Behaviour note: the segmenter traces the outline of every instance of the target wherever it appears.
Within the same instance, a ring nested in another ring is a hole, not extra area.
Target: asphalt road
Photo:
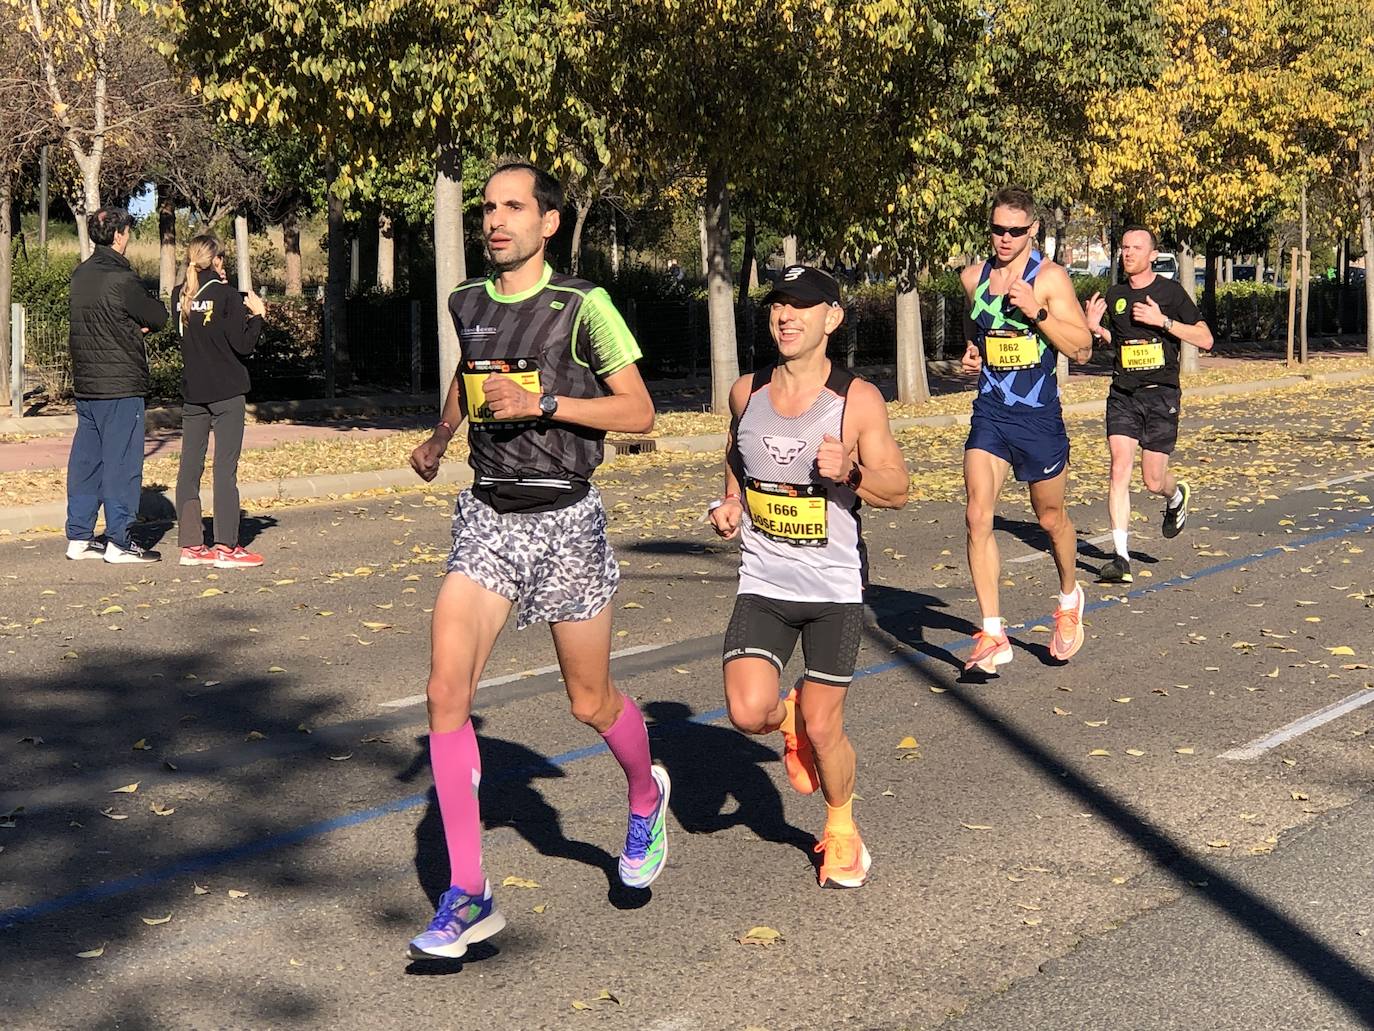
[[[507,632],[498,644],[479,698],[488,871],[510,927],[460,964],[409,964],[403,953],[447,879],[423,736],[428,619],[446,550],[450,496],[440,492],[274,511],[251,524],[269,565],[256,572],[66,563],[53,536],[0,543],[0,815],[0,883],[0,1024],[18,1028],[117,1027],[770,1028],[1356,1027],[1374,1025],[1374,969],[1368,901],[1369,787],[1374,770],[1371,609],[1374,593],[1374,478],[1312,486],[1374,469],[1373,387],[1360,387],[1288,416],[1311,439],[1275,455],[1253,399],[1210,406],[1184,433],[1229,434],[1233,483],[1200,491],[1185,534],[1160,540],[1156,504],[1142,501],[1133,590],[1090,584],[1107,516],[1100,500],[1075,510],[1090,603],[1087,645],[1066,667],[1046,654],[1054,575],[1019,492],[1007,492],[1004,606],[1019,648],[999,679],[962,679],[959,659],[977,615],[963,560],[962,509],[919,499],[901,513],[868,513],[872,609],[848,720],[860,762],[856,816],[875,859],[871,883],[856,893],[817,890],[811,848],[825,816],[819,800],[790,793],[773,742],[737,735],[722,716],[718,644],[734,591],[736,553],[697,520],[718,482],[713,463],[624,458],[602,476],[624,578],[617,600],[616,677],[649,714],[654,755],[673,775],[670,867],[649,893],[620,889],[613,873],[625,819],[623,778],[595,735],[567,715],[546,631]],[[1347,710],[1267,748],[1265,736],[1338,702]],[[741,943],[755,926],[779,932],[774,945]],[[1194,441],[1179,458],[1197,463],[1209,450]],[[1222,758],[1259,740],[1250,759]]]

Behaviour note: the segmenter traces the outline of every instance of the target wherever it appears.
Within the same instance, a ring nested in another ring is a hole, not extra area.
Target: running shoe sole
[[[149,564],[161,561],[160,555],[146,552],[138,553],[124,550],[114,546],[108,546],[103,557],[104,561],[111,564]]]
[[[827,876],[826,880],[821,884],[821,888],[834,889],[851,889],[861,887],[866,883],[871,866],[871,857],[865,845],[861,841],[860,850],[860,860],[861,874],[857,880]]]
[[[182,554],[179,560],[179,564],[183,566],[195,566],[216,565],[214,558],[191,558]]]
[[[474,924],[461,934],[452,944],[438,947],[432,950],[420,950],[412,944],[407,947],[407,957],[414,960],[457,959],[465,954],[469,946],[490,938],[506,927],[506,919],[499,910],[494,909],[488,916]]]
[[[998,666],[1010,663],[1014,657],[1014,652],[1008,640],[1006,647],[998,650],[988,657],[977,662],[970,661],[966,663],[964,668],[967,673],[977,670],[990,675],[996,674]]]
[[[69,542],[66,558],[72,560],[102,559],[105,554],[105,548],[92,542],[79,542],[86,546],[78,550],[70,546],[78,542]]]
[[[1162,530],[1163,536],[1171,539],[1175,537],[1182,531],[1187,520],[1191,495],[1191,490],[1186,482],[1179,482],[1179,488],[1183,494],[1183,500],[1177,510],[1178,516],[1171,527],[1169,516],[1170,509],[1166,507]]]
[[[257,568],[264,564],[263,560],[255,561],[243,561],[215,559],[210,561],[211,564],[220,569],[240,568]]]
[[[660,788],[662,795],[660,804],[664,820],[663,849],[662,858],[653,871],[645,880],[627,879],[623,867],[618,871],[622,882],[627,887],[638,889],[646,888],[656,881],[666,867],[669,857],[668,829],[666,820],[671,790],[671,781],[666,769],[659,765],[652,765],[651,774]]]

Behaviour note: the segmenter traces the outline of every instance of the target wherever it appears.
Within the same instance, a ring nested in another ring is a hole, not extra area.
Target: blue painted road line
[[[236,845],[191,856],[147,872],[113,880],[36,903],[0,911],[0,929],[7,929],[67,910],[164,883],[172,878],[238,862],[316,837],[428,804],[430,792],[424,792]],[[1374,528],[1374,513],[1347,524],[1205,568],[1193,574],[1183,574],[1160,583],[1141,587],[1113,600],[1100,600],[1085,606],[1085,614],[1121,604],[1121,599],[1133,600],[1186,585],[1257,562]],[[540,764],[493,771],[485,779],[498,782],[513,779],[549,766],[562,767],[609,751],[603,742],[555,755]],[[855,679],[873,676],[930,660],[919,653],[856,670]],[[649,728],[654,737],[670,731],[680,723],[713,723],[727,716],[724,707]],[[965,637],[943,646],[953,652],[972,645],[972,638]],[[1039,618],[1051,621],[1052,613]]]

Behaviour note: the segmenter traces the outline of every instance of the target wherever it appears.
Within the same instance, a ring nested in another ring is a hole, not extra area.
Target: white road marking
[[[554,664],[512,674],[481,680],[478,685],[478,689],[492,687],[558,671],[558,665]],[[379,703],[380,707],[389,708],[399,708],[421,704],[427,701],[427,695],[422,693]],[[633,646],[610,653],[612,660],[669,647],[669,644]]]
[[[1047,551],[1039,551],[1008,560],[1011,563],[1026,563],[1051,557],[1051,553]],[[1085,540],[1078,543],[1100,544],[1112,540],[1112,534],[1108,532]]]
[[[1220,754],[1217,759],[1242,761],[1256,758],[1266,752],[1315,728],[1323,725],[1357,708],[1374,702],[1374,690],[1364,689],[1305,716],[1283,727],[1264,737],[1255,740],[1245,745]]]
[[[1345,483],[1360,480],[1374,476],[1374,469],[1331,479],[1307,485],[1297,488],[1297,492],[1307,492]]]

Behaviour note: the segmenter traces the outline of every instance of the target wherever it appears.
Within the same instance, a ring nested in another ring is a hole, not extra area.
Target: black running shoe
[[[1182,497],[1181,501],[1177,506],[1167,505],[1164,514],[1162,532],[1164,537],[1169,538],[1176,537],[1184,527],[1187,517],[1191,492],[1188,484],[1180,479],[1177,483],[1177,488]]]
[[[1116,555],[1100,568],[1098,575],[1099,582],[1107,583],[1133,583],[1129,560],[1120,556]]]

